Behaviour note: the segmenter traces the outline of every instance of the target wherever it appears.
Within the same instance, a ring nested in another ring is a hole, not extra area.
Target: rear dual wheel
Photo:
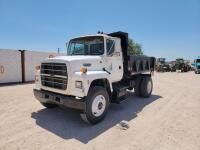
[[[136,80],[135,88],[135,92],[136,96],[138,96],[146,98],[150,97],[152,93],[153,87],[153,83],[151,77],[143,76],[145,77],[139,76]]]
[[[137,96],[141,96],[141,83],[143,78],[144,77],[140,76],[136,79],[135,88],[134,87],[135,92],[136,97]]]

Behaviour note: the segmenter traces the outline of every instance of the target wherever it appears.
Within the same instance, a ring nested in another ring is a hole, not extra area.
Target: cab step
[[[119,104],[126,100],[126,98],[128,86],[125,86],[121,84],[115,84],[114,86],[113,84],[113,89],[112,102],[115,103]]]

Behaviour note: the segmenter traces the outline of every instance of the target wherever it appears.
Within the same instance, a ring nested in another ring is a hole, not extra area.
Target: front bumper
[[[198,73],[200,73],[200,69],[196,69],[194,70]]]
[[[199,66],[195,68],[197,71],[200,71],[200,66]]]
[[[60,105],[66,106],[66,107],[75,109],[84,110],[85,108],[85,101],[81,99],[81,100],[76,99],[73,97],[67,96],[60,94],[59,94],[52,92],[42,90],[34,89],[33,92],[34,92],[34,96],[42,103],[54,103]]]

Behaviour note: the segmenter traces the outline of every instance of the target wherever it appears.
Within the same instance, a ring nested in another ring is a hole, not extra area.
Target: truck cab
[[[176,59],[175,68],[177,72],[186,72],[190,71],[190,68],[189,63],[182,58],[178,58]]]
[[[199,74],[200,72],[200,56],[198,56],[198,57],[194,62],[194,70],[195,68],[194,72],[195,70],[195,74]]]
[[[106,114],[107,110],[109,107],[110,103],[120,103],[125,100],[126,90],[130,90],[135,89],[136,95],[143,97],[150,97],[153,87],[153,83],[151,77],[151,75],[155,68],[155,57],[137,56],[127,56],[128,38],[128,34],[123,32],[117,32],[109,34],[100,34],[75,37],[68,42],[67,51],[67,56],[60,56],[45,59],[37,69],[34,91],[35,98],[39,100],[41,104],[48,108],[52,108],[60,105],[81,110],[83,115],[84,120],[90,123],[96,123],[102,120]]]
[[[158,58],[157,61],[156,68],[157,72],[169,72],[170,71],[170,67],[169,64],[168,65],[165,58]]]

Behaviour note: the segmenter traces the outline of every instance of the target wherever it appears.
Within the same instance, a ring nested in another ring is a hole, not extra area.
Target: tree
[[[128,40],[128,54],[131,55],[143,55],[142,46],[138,43],[134,41],[130,38]]]

